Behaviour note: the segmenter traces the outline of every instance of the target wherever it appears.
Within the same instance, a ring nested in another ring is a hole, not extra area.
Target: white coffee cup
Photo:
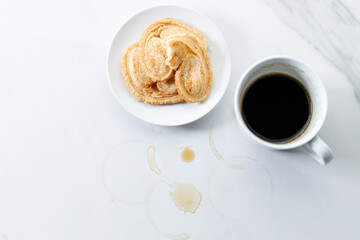
[[[333,159],[334,155],[332,151],[322,139],[317,136],[317,134],[322,126],[326,116],[327,110],[327,97],[325,88],[320,78],[304,64],[300,61],[289,57],[281,56],[274,56],[258,61],[250,67],[247,70],[242,76],[237,86],[234,101],[234,105],[236,117],[239,124],[243,130],[249,136],[258,143],[271,149],[282,150],[291,149],[301,147],[313,158],[321,164],[327,164]],[[244,93],[249,85],[255,80],[264,75],[270,74],[271,73],[283,73],[292,76],[300,81],[306,88],[311,98],[312,106],[312,115],[307,128],[297,137],[290,141],[283,143],[270,142],[262,139],[255,135],[247,126],[244,120],[241,109]]]

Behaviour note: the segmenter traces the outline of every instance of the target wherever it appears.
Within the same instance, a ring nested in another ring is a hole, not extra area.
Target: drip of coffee
[[[296,138],[302,134],[307,127],[311,119],[312,111],[312,105],[310,96],[307,90],[300,81],[292,76],[281,73],[271,73],[260,77],[252,82],[246,89],[242,99],[241,111],[247,127],[257,136],[264,140],[271,142],[282,143],[288,142]]]

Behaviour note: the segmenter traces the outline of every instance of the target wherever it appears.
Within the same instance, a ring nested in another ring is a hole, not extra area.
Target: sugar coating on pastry
[[[171,69],[177,70],[180,65],[182,62],[185,56],[188,52],[188,50],[186,46],[181,42],[177,41],[167,41],[172,37],[178,35],[173,35],[164,39],[164,41],[166,44],[167,56],[166,60],[166,64],[170,66]],[[187,36],[184,34],[179,34],[185,36]]]
[[[127,48],[123,56],[121,64],[121,71],[127,87],[129,91],[137,100],[151,104],[173,104],[183,102],[193,103],[203,101],[208,97],[212,86],[212,72],[207,51],[208,46],[207,41],[201,33],[192,27],[169,17],[153,22],[143,33],[139,42],[131,45]]]
[[[201,48],[207,50],[207,42],[204,36],[199,32],[193,28],[181,22],[171,18],[164,18],[153,23],[144,31],[140,40],[140,57],[143,64],[144,72],[151,78],[155,81],[164,81],[170,78],[172,74],[172,69],[165,63],[166,55],[166,50],[162,39],[173,35],[186,33],[192,36]]]
[[[182,34],[186,33],[194,38],[198,45],[206,51],[208,47],[207,39],[203,36],[204,35],[192,27],[174,19],[170,18],[165,18],[160,20],[153,23],[154,24],[163,26],[161,29],[160,34],[160,38],[163,39],[169,36],[173,35]]]
[[[167,46],[168,52],[169,50],[168,57],[176,56],[176,61],[171,61],[174,59],[167,59],[167,62],[177,64],[181,62],[176,71],[175,78],[175,82],[178,91],[185,101],[191,103],[203,101],[207,98],[210,92],[212,84],[212,70],[211,70],[209,58],[205,51],[197,44],[195,39],[191,35],[185,34],[171,35],[164,40]],[[182,56],[180,60],[180,56]]]
[[[139,51],[139,55],[143,70],[146,75],[155,81],[164,81],[168,79],[173,75],[173,71],[166,63],[167,54],[166,47],[164,43],[160,38],[155,36],[154,33],[149,33],[149,38],[145,39],[142,46]]]
[[[199,31],[188,25],[176,20],[172,18],[165,18],[154,22],[144,31],[141,37],[140,42],[140,46],[143,48],[146,43],[147,39],[154,37],[158,37],[163,39],[169,36],[178,34],[182,34],[186,33],[192,36],[196,40],[198,45],[206,51],[208,46],[206,38]]]
[[[151,85],[145,87],[142,85],[144,76],[138,71],[139,67],[139,61],[137,53],[139,45],[140,44],[136,43],[129,46],[126,50],[123,56],[121,63],[121,71],[123,76],[125,80],[126,85],[131,94],[138,100],[146,103],[153,104],[172,104],[176,103],[183,102],[182,97],[177,93],[169,93],[160,91],[157,87],[155,83]]]
[[[175,82],[175,77],[173,77],[165,81],[159,82],[156,83],[157,89],[162,92],[166,94],[176,94],[178,93],[177,88]]]

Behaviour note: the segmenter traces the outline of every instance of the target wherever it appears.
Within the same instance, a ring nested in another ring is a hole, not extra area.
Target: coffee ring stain
[[[212,151],[215,156],[218,160],[223,161],[228,160],[233,158],[238,157],[246,158],[255,162],[261,166],[264,169],[268,176],[268,180],[270,184],[270,190],[272,195],[273,193],[273,188],[274,190],[272,176],[270,172],[265,166],[265,165],[261,163],[257,160],[251,157],[241,155],[237,155],[224,159],[224,158],[218,151],[215,145],[214,140],[213,133],[213,129],[215,124],[215,120],[214,120],[210,127],[209,132],[209,144]],[[245,164],[244,166],[240,166],[228,165],[228,167],[240,170],[245,168]]]
[[[273,193],[273,183],[272,176],[266,167],[261,163],[255,159],[247,156],[239,155],[235,155],[237,156],[233,156],[226,159],[222,162],[218,164],[218,166],[213,169],[209,176],[208,181],[207,195],[210,203],[217,214],[231,221],[241,221],[241,219],[233,217],[228,216],[222,213],[216,206],[210,194],[210,181],[212,178],[216,170],[223,164],[228,167],[235,170],[240,172],[245,169],[245,165],[241,164],[236,164],[232,163],[226,164],[227,161],[236,158],[240,158],[250,160],[252,161],[262,168],[266,173],[268,182],[269,182],[270,194],[271,196]]]
[[[156,224],[152,218],[149,209],[149,205],[151,197],[157,185],[162,182],[169,186],[173,185],[175,183],[165,177],[159,177],[152,185],[149,189],[147,196],[143,203],[144,203],[146,216],[149,222],[155,230],[156,231],[161,235],[169,239],[178,240],[186,240],[190,238],[188,234],[184,232],[183,233],[173,234],[164,231],[158,226]]]
[[[236,164],[232,163],[234,164],[229,163],[231,164],[227,164],[228,167],[236,170],[242,170],[246,167],[244,165]]]
[[[157,226],[152,219],[149,210],[149,202],[154,190],[159,183],[162,182],[168,185],[172,190],[171,194],[172,200],[177,208],[181,211],[195,213],[201,203],[202,197],[201,193],[191,184],[183,184],[175,182],[164,176],[163,175],[156,160],[157,150],[155,146],[155,143],[161,131],[155,133],[154,137],[152,139],[150,144],[142,140],[134,139],[121,142],[111,148],[106,155],[102,163],[101,172],[101,176],[104,187],[111,197],[112,203],[116,200],[122,203],[132,205],[144,205],[147,218],[150,223],[157,232],[167,238],[177,240],[184,240],[189,239],[189,235],[187,233],[171,234],[164,231]],[[142,201],[129,201],[122,198],[115,194],[108,186],[105,176],[105,168],[110,154],[117,148],[122,145],[134,141],[148,144],[146,157],[150,168],[155,174],[159,176],[158,179],[154,181],[150,187],[144,200]],[[188,151],[185,157],[184,161],[192,161],[194,158],[194,152],[190,149],[191,145],[186,147],[175,147],[184,151]]]
[[[114,150],[120,146],[121,146],[126,143],[133,142],[141,142],[147,144],[145,141],[137,139],[128,139],[130,140],[123,141],[115,145],[108,151],[103,160],[101,170],[101,175],[103,186],[110,196],[110,201],[112,202],[116,201],[116,200],[125,204],[132,205],[139,205],[143,204],[143,201],[131,201],[124,199],[120,197],[111,190],[108,185],[105,176],[105,167],[107,163],[108,159],[110,155]]]
[[[223,156],[219,153],[216,147],[214,142],[213,131],[214,123],[215,125],[215,119],[214,122],[211,124],[209,132],[209,144],[212,151],[215,156],[218,160],[222,161],[224,160]]]
[[[4,233],[0,232],[0,234],[1,240],[8,240],[8,238]]]
[[[153,146],[149,145],[147,151],[147,159],[150,169],[157,175],[161,175],[161,171],[157,163],[156,158],[156,148]]]

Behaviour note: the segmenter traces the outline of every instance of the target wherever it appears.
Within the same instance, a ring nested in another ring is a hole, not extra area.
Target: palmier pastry
[[[156,83],[157,89],[162,92],[166,94],[176,94],[178,93],[177,88],[175,82],[175,77],[173,77],[165,81],[157,82]]]
[[[128,89],[135,98],[140,101],[151,104],[171,104],[178,103],[183,101],[182,97],[177,93],[163,92],[158,89],[155,83],[148,85],[144,84],[149,80],[147,76],[143,74],[139,61],[138,54],[139,45],[140,44],[136,43],[129,46],[126,50],[123,56],[121,63],[121,71]]]
[[[161,39],[163,39],[172,35],[176,35],[186,33],[194,38],[198,45],[206,51],[207,49],[207,41],[205,37],[198,31],[192,27],[174,19],[170,18],[163,18],[165,19],[158,20],[148,27],[148,29],[158,29],[159,34]]]
[[[162,40],[153,33],[149,33],[149,37],[143,42],[142,47],[139,51],[139,59],[141,63],[141,67],[146,75],[155,81],[155,82],[160,81],[164,81],[168,79],[173,75],[173,70],[165,63],[167,56],[166,47]]]
[[[188,34],[181,34],[177,35],[172,35],[164,39],[167,46],[168,56],[167,62],[171,68],[176,69],[175,82],[178,92],[186,102],[192,103],[196,102],[203,101],[208,97],[212,84],[212,73],[208,56],[204,49],[200,47],[192,36]]]
[[[208,97],[212,84],[212,72],[208,55],[207,54],[207,42],[204,36],[199,32],[193,28],[185,24],[171,18],[164,18],[153,23],[146,29],[141,37],[140,42],[131,45],[126,49],[121,62],[121,71],[127,87],[129,91],[137,100],[151,104],[173,104],[183,102],[193,103],[203,101]]]
[[[173,74],[172,70],[169,66],[165,64],[166,57],[166,48],[161,40],[170,36],[180,34],[186,33],[193,37],[199,46],[206,51],[207,47],[207,42],[204,36],[199,32],[193,28],[183,23],[171,18],[165,18],[155,22],[148,27],[144,32],[140,40],[140,58],[145,74],[155,81],[164,81],[170,78]]]

